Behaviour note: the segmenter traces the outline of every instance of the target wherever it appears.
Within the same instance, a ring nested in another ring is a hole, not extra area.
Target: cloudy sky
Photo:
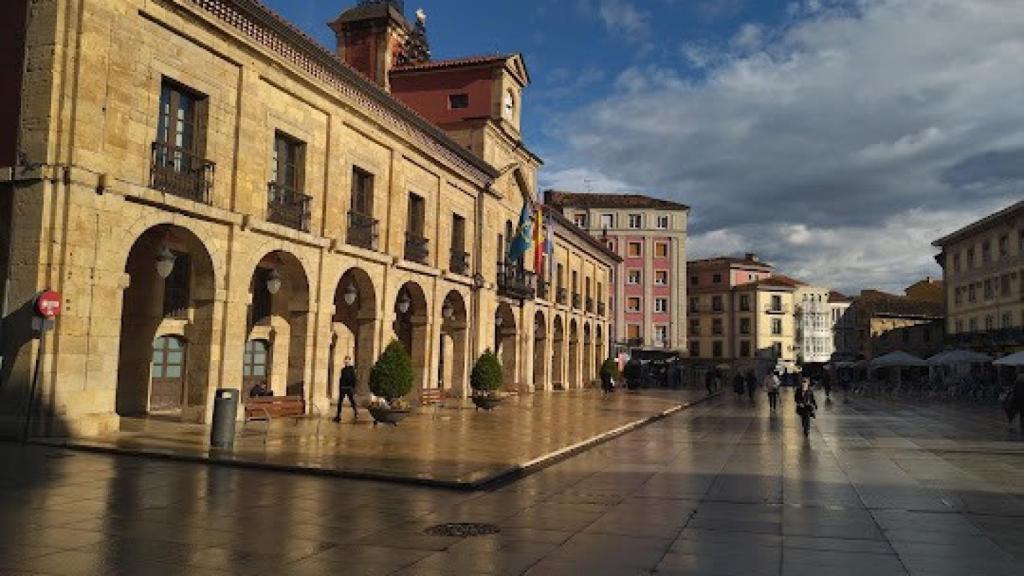
[[[523,51],[534,82],[525,99],[524,131],[528,144],[546,160],[541,185],[571,190],[638,191],[691,205],[690,253],[695,257],[756,251],[788,274],[853,293],[868,286],[896,290],[927,274],[938,275],[931,240],[1024,197],[1024,2],[1017,0],[636,0],[499,1],[407,0],[407,12],[424,7],[435,58],[510,51]],[[264,0],[330,47],[334,39],[324,24],[349,3],[342,0]]]

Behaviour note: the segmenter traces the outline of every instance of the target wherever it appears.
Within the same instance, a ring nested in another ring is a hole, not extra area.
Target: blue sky
[[[871,286],[897,292],[922,276],[939,274],[930,241],[1024,197],[1024,74],[1024,2],[1001,0],[633,0],[502,1],[407,0],[408,16],[422,6],[435,59],[500,52],[523,52],[534,82],[524,96],[524,135],[528,146],[546,160],[539,179],[544,187],[601,192],[636,191],[691,205],[689,254],[693,257],[756,252],[787,274],[852,293]],[[355,0],[263,0],[327,46],[335,45],[326,24]]]

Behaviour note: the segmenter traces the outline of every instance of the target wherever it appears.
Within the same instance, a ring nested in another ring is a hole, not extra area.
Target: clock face
[[[510,121],[514,119],[514,114],[515,102],[514,97],[511,91],[507,91],[504,96],[503,105],[503,116]]]

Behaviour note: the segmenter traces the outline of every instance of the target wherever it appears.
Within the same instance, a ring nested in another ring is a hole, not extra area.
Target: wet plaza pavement
[[[0,443],[0,574],[175,574],[393,574],[416,575],[455,574],[914,574],[1019,574],[1024,561],[1024,446],[1019,431],[1008,429],[997,408],[910,405],[876,401],[824,405],[808,440],[803,438],[788,396],[779,415],[770,417],[763,401],[754,406],[722,396],[619,437],[511,483],[486,491],[462,491],[81,452]],[[499,534],[466,538],[426,535],[425,528],[447,522],[480,522],[498,526]]]
[[[536,393],[510,397],[492,412],[476,410],[469,400],[447,400],[444,406],[421,409],[396,426],[374,426],[367,410],[360,410],[360,419],[353,422],[353,413],[345,406],[342,424],[333,424],[328,413],[317,418],[276,418],[269,427],[263,422],[240,424],[232,450],[210,449],[210,427],[160,417],[122,418],[120,433],[100,437],[38,440],[53,445],[71,444],[83,448],[176,457],[184,459],[293,470],[301,470],[363,478],[401,480],[448,487],[477,487],[622,432],[705,399],[703,390],[621,392],[605,396],[596,389]]]

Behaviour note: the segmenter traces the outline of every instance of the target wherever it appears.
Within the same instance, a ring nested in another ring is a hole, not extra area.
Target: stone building
[[[592,380],[608,347],[608,308],[539,295],[532,257],[506,263],[507,248],[522,207],[536,197],[538,158],[526,149],[519,134],[520,105],[529,77],[519,55],[430,62],[422,18],[410,24],[397,1],[364,1],[331,22],[338,38],[337,54],[323,48],[255,0],[13,0],[0,6],[0,51],[19,73],[0,88],[0,136],[0,218],[4,313],[0,422],[7,432],[22,419],[37,353],[40,357],[38,434],[89,434],[116,429],[120,417],[166,412],[190,421],[209,421],[215,388],[246,389],[262,379],[278,394],[296,394],[326,412],[342,357],[354,356],[364,394],[369,367],[389,340],[399,339],[413,356],[419,389],[441,387],[450,395],[465,395],[471,361],[486,348],[497,348],[504,362],[506,390],[524,391],[580,387]],[[555,233],[558,268],[588,284],[608,286],[617,257],[569,223],[560,223]],[[45,287],[61,292],[64,309],[41,352],[31,324],[31,300]],[[486,106],[470,118],[438,117],[431,110],[462,110],[463,93],[447,87],[452,69],[474,80],[468,106],[483,96]]]
[[[1024,200],[968,225],[935,241],[933,245],[942,250],[935,258],[943,268],[944,301],[947,314],[945,328],[948,339],[952,345],[995,353],[1014,351],[1024,349]]]
[[[590,232],[623,258],[622,270],[607,287],[612,297],[614,314],[613,327],[616,340],[638,346],[686,350],[686,248],[689,207],[675,202],[633,194],[580,193],[549,190],[545,192],[545,202],[558,209],[578,226]]]
[[[876,290],[864,290],[855,298],[848,311],[856,325],[858,359],[868,360],[895,351],[903,351],[925,359],[943,349],[943,308],[941,304],[928,300],[922,300],[903,295],[891,294]]]
[[[800,283],[788,277],[773,274],[773,267],[751,253],[742,258],[720,257],[688,262],[689,286],[688,316],[689,354],[691,358],[728,363],[744,370],[754,369],[761,373],[777,368],[790,370],[796,365],[794,294]]]
[[[834,347],[833,360],[838,361],[855,361],[859,352],[856,335],[857,328],[854,313],[851,309],[853,299],[837,291],[830,291],[828,298],[828,304],[830,309],[833,343]]]

